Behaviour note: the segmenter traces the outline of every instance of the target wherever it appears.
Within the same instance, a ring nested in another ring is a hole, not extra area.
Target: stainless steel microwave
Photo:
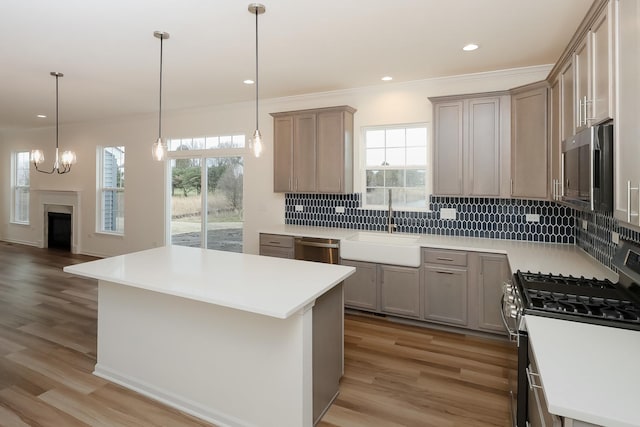
[[[562,152],[563,176],[563,200],[575,205],[580,208],[601,212],[613,212],[613,121],[608,121],[601,124],[589,127],[581,131],[573,137],[563,141]]]

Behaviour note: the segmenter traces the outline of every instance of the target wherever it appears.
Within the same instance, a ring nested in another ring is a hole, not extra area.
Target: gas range
[[[556,275],[518,271],[514,276],[514,281],[518,287],[518,292],[521,299],[521,305],[522,314],[529,315],[537,315],[630,329],[640,330],[640,304],[631,301],[630,297],[621,285],[607,280],[601,280],[590,278]]]

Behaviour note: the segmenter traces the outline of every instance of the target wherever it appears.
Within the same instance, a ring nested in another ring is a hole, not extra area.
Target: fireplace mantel
[[[79,249],[80,221],[81,217],[80,212],[80,191],[74,190],[31,189],[34,196],[34,206],[37,210],[35,226],[38,228],[40,238],[37,245],[42,248],[47,247],[47,216],[48,212],[66,212],[70,211],[72,218],[71,253],[78,253]]]

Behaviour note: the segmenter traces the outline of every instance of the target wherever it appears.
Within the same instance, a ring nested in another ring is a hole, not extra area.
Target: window
[[[169,151],[168,155],[171,180],[168,184],[170,216],[168,220],[169,239],[172,245],[190,246],[229,251],[242,252],[243,220],[243,191],[244,155],[246,151],[244,135],[193,138],[168,139]]]
[[[99,215],[99,232],[103,232],[119,234],[124,234],[124,197],[125,175],[125,146],[115,146],[113,147],[104,147],[99,152],[100,175],[99,180],[99,193],[100,197],[98,209]]]
[[[30,187],[30,165],[29,152],[18,152],[14,153],[13,166],[13,199],[12,222],[24,224],[29,224],[29,209]]]
[[[364,128],[365,184],[366,188],[364,204],[368,206],[387,206],[389,190],[392,190],[392,201],[394,208],[426,208],[430,183],[428,165],[428,129],[426,124],[375,127]]]

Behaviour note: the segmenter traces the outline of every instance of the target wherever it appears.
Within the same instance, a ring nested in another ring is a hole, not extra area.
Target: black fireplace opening
[[[48,212],[48,247],[51,248],[60,249],[70,251],[71,249],[71,214],[67,213]]]

